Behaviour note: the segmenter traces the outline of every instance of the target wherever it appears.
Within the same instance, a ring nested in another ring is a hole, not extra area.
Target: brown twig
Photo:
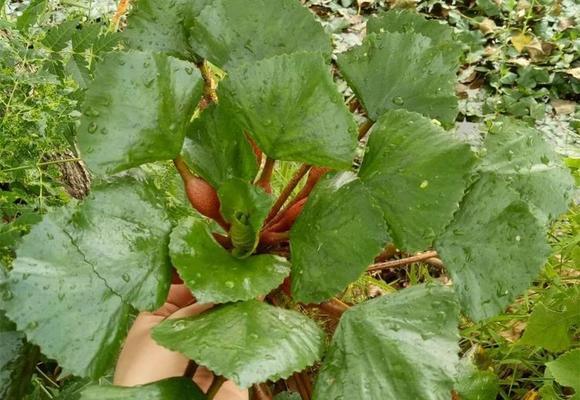
[[[311,165],[303,164],[295,173],[287,184],[282,191],[280,195],[271,209],[267,218],[265,222],[268,222],[275,217],[296,187],[302,179],[308,172],[311,168]]]
[[[117,8],[115,13],[111,20],[114,30],[117,30],[121,17],[124,15],[127,10],[129,3],[130,0],[120,0],[120,1]]]
[[[255,384],[251,387],[250,392],[250,400],[272,400],[273,396],[271,391],[269,387],[264,383],[259,383],[261,384]]]
[[[430,251],[418,254],[414,256],[401,259],[388,261],[374,264],[368,267],[367,271],[371,272],[378,271],[386,269],[399,267],[408,265],[412,263],[423,261],[434,258],[438,255],[436,251]]]
[[[368,120],[359,127],[358,134],[358,140],[360,140],[365,136],[372,126],[373,126],[374,122]]]
[[[336,298],[333,298],[325,302],[319,304],[318,307],[325,313],[339,320],[343,313],[351,307],[340,300]]]
[[[256,181],[256,185],[263,188],[268,194],[272,192],[271,184],[270,184],[273,171],[275,164],[275,160],[271,158],[267,157],[260,178]]]
[[[279,217],[276,217],[274,221],[270,224],[266,224],[266,225],[262,231],[283,232],[289,230],[292,226],[298,217],[301,213],[304,206],[308,198],[304,198],[292,206],[288,209],[279,214]]]
[[[223,384],[225,383],[226,379],[225,377],[219,375],[215,375],[213,380],[206,394],[207,400],[211,400],[216,396],[220,389]]]

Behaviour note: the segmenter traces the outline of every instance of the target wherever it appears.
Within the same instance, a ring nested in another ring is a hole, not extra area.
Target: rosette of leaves
[[[263,1],[251,7],[240,0],[207,1],[177,0],[157,2],[143,0],[135,4],[124,37],[125,49],[105,56],[87,89],[79,135],[81,154],[101,182],[84,202],[49,212],[23,240],[5,285],[2,308],[20,331],[67,372],[97,379],[107,371],[117,356],[132,310],[152,310],[164,301],[172,266],[200,302],[217,304],[213,309],[196,317],[166,321],[152,332],[156,341],[244,387],[285,378],[322,361],[313,396],[317,399],[367,398],[440,399],[449,397],[457,377],[459,312],[477,321],[497,314],[529,286],[547,258],[546,226],[567,207],[573,185],[567,170],[534,129],[507,119],[495,122],[478,154],[441,127],[453,124],[457,112],[453,86],[459,57],[450,28],[412,14],[397,14],[373,21],[372,30],[361,45],[338,57],[338,67],[363,104],[372,124],[363,156],[357,158],[359,143],[356,124],[334,82],[329,59],[330,39],[309,12],[295,0]],[[408,253],[436,248],[454,282],[451,286],[420,285],[352,307],[344,313],[327,349],[324,331],[309,317],[274,300],[284,290],[293,301],[317,305],[331,299],[358,278],[389,243]],[[156,188],[141,180],[111,175],[149,162],[174,160],[195,214],[172,225]],[[272,194],[269,181],[276,159],[305,163],[277,200]],[[288,199],[297,180],[308,173],[307,183],[295,198]],[[211,70],[222,67],[226,77],[218,83]],[[160,392],[154,387],[139,390]]]

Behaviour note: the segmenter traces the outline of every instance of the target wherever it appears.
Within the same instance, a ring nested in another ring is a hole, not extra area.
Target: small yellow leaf
[[[512,36],[511,39],[513,45],[516,50],[520,53],[524,50],[524,48],[532,42],[533,38],[533,37],[524,33],[519,33],[519,34]]]

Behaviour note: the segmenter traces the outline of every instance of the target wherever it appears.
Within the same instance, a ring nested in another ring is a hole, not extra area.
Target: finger
[[[195,303],[183,308],[182,308],[171,314],[168,318],[169,319],[183,318],[200,314],[212,308],[214,305],[213,303],[209,303],[203,304]]]

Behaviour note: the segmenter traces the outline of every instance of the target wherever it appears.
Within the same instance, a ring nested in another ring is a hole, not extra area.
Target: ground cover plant
[[[157,341],[247,388],[265,390],[264,382],[280,380],[315,364],[320,365],[313,396],[320,399],[359,398],[469,398],[464,371],[477,371],[467,356],[459,362],[459,312],[476,322],[496,316],[531,285],[550,253],[545,238],[548,227],[570,204],[573,183],[568,171],[538,131],[509,117],[492,122],[481,146],[474,149],[444,129],[452,126],[458,111],[454,88],[461,51],[448,27],[410,12],[393,11],[370,19],[366,41],[338,57],[337,67],[364,107],[368,120],[358,126],[332,79],[330,39],[308,11],[293,1],[283,1],[283,10],[267,1],[250,11],[241,1],[211,3],[185,1],[157,4],[143,0],[135,4],[118,50],[102,56],[84,93],[78,141],[81,155],[97,180],[88,198],[48,212],[24,239],[3,285],[2,310],[48,358],[56,359],[65,372],[96,379],[109,372],[135,310],[154,309],[164,301],[173,267],[199,301],[221,304],[200,317],[163,323],[153,334]],[[335,298],[369,268],[380,271],[391,245],[407,253],[438,254],[453,284],[426,283],[350,307]],[[163,193],[145,174],[133,170],[143,164],[172,159],[195,213],[179,219],[169,212]],[[294,310],[296,301],[340,320],[328,347],[324,331],[312,320]],[[302,162],[276,197],[271,194],[273,168],[280,162]],[[132,390],[138,397],[140,392],[186,391],[193,398],[204,398],[184,380],[172,380]],[[573,350],[551,367],[559,383],[569,387],[566,375],[578,352]],[[96,399],[122,389],[91,387],[82,396]]]

